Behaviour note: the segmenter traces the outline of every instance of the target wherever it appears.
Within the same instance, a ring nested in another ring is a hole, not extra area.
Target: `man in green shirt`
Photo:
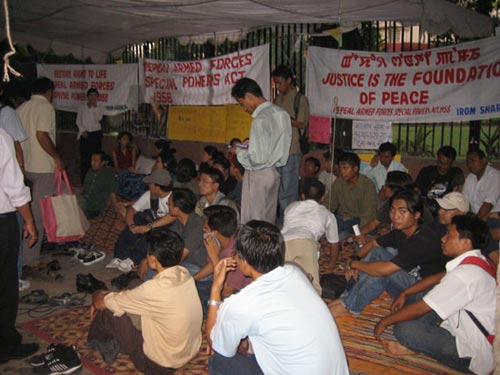
[[[105,159],[105,154],[102,152],[94,152],[91,157],[91,168],[87,173],[84,180],[84,190],[81,205],[88,219],[91,219],[99,215],[106,207],[111,195],[116,189],[115,173],[112,167],[106,166]]]
[[[325,200],[325,205],[336,215],[340,242],[353,232],[351,227],[356,224],[362,226],[368,223],[375,218],[377,206],[377,195],[374,183],[367,177],[359,173],[360,165],[360,159],[355,153],[345,152],[339,157],[339,174],[341,178],[337,178],[333,183]]]

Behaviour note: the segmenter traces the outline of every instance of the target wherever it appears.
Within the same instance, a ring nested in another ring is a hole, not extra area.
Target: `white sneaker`
[[[32,286],[31,285],[30,281],[26,280],[19,279],[18,287],[19,291],[23,291],[28,289]]]
[[[134,262],[129,258],[126,259],[121,261],[117,267],[119,270],[125,273],[127,273],[131,271],[134,266]]]
[[[123,261],[121,259],[117,258],[113,258],[110,263],[109,263],[104,267],[107,268],[118,268],[119,264]]]

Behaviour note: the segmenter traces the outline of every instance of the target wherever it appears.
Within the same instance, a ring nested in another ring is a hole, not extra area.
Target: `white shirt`
[[[292,135],[292,128],[289,113],[267,101],[258,106],[254,111],[252,115],[253,119],[251,126],[249,140],[249,149],[245,149],[237,148],[237,159],[246,170],[257,170],[274,167],[280,167],[286,165],[288,159]]]
[[[4,106],[4,107],[0,109],[0,128],[4,129],[14,140],[18,142],[22,142],[26,140],[27,136],[20,119],[16,111],[12,108],[8,106]]]
[[[325,233],[329,243],[335,243],[339,242],[337,222],[334,214],[325,207],[313,200],[305,200],[291,203],[285,210],[284,221],[282,232],[285,241],[297,239],[309,239],[318,242]]]
[[[236,294],[226,299],[219,309],[216,322],[210,334],[214,351],[228,358],[235,355],[241,339],[248,337],[252,345],[258,364],[265,374],[285,374],[290,375],[349,374],[346,358],[337,327],[326,305],[320,298],[303,272],[296,266],[288,264],[261,276]]]
[[[494,332],[496,317],[496,286],[495,279],[478,265],[459,265],[464,258],[471,256],[483,258],[480,250],[471,250],[450,261],[446,265],[446,275],[423,299],[443,320],[441,327],[447,330],[456,338],[457,352],[460,357],[471,357],[470,370],[477,374],[489,374],[493,369],[493,348],[475,324],[464,310],[472,312],[488,332]]]
[[[317,177],[320,182],[325,186],[325,194],[328,192],[331,186],[336,179],[338,177],[335,174],[327,172],[326,170],[322,170],[318,175]]]
[[[488,165],[485,170],[485,171],[478,182],[477,176],[471,173],[466,178],[463,189],[463,193],[470,203],[472,213],[477,213],[484,202],[489,203],[493,205],[491,212],[500,212],[500,171]]]
[[[24,177],[15,156],[15,150],[12,137],[3,129],[0,128],[0,214],[12,212],[16,211],[16,208],[22,206],[30,201],[31,197],[29,188],[24,185]]]
[[[101,130],[101,126],[100,121],[102,120],[104,112],[104,108],[96,106],[97,107],[89,107],[87,103],[79,107],[77,115],[76,122],[79,130],[78,139],[83,132],[92,132]]]
[[[148,189],[132,206],[136,212],[140,212],[151,208],[151,194]],[[157,218],[165,216],[169,213],[168,202],[171,192],[163,198],[158,198],[159,205],[158,206],[158,210],[155,214]]]
[[[374,167],[369,166],[363,169],[362,173],[371,179],[374,183],[376,187],[377,192],[379,192],[385,183],[387,177],[387,173],[393,171],[398,171],[407,172],[407,168],[401,163],[394,160],[393,159],[387,170],[380,162]]]

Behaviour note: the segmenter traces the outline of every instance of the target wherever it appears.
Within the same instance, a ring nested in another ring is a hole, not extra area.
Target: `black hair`
[[[213,205],[205,208],[203,212],[207,220],[208,227],[212,230],[217,230],[221,235],[225,237],[229,237],[233,236],[236,232],[237,226],[237,215],[234,209],[230,207],[221,205]]]
[[[245,169],[241,164],[236,157],[232,160],[232,165],[237,169],[240,171],[241,175],[244,175],[245,171]]]
[[[117,138],[118,142],[120,141],[123,136],[127,136],[128,137],[130,142],[133,142],[133,135],[129,132],[125,131],[121,131],[118,135]]]
[[[408,173],[400,171],[392,171],[387,173],[385,184],[386,187],[390,188],[393,193],[396,193],[402,190],[408,189],[409,190],[414,190],[415,188],[412,177]]]
[[[281,66],[278,66],[272,71],[271,76],[274,77],[280,77],[286,79],[284,80],[291,79],[291,83],[294,87],[296,84],[296,78],[293,72],[289,67],[284,65],[279,65]]]
[[[379,153],[386,152],[390,152],[392,157],[394,157],[395,156],[397,152],[397,148],[396,147],[393,143],[389,142],[386,142],[379,145],[378,151]]]
[[[217,148],[211,145],[206,145],[203,150],[209,155],[211,159],[214,159],[218,152]]]
[[[486,158],[486,155],[481,149],[477,148],[476,149],[472,149],[468,151],[466,156],[468,157],[474,155],[475,155],[480,159],[482,160]]]
[[[437,155],[442,155],[448,159],[453,161],[457,159],[456,158],[457,153],[455,149],[451,146],[443,146],[438,150]]]
[[[308,177],[304,179],[303,192],[305,199],[311,199],[317,201],[315,202],[320,202],[321,198],[325,195],[325,186],[317,178],[313,177]]]
[[[352,167],[358,167],[358,171],[359,173],[360,164],[361,162],[359,157],[357,154],[349,152],[343,152],[339,157],[338,159],[339,163],[343,162],[348,164]]]
[[[244,77],[237,81],[231,90],[231,96],[237,99],[243,99],[247,93],[251,94],[258,98],[263,97],[263,93],[260,87],[257,82],[252,79]]]
[[[177,163],[176,174],[177,180],[182,183],[186,183],[197,177],[196,166],[193,160],[187,158],[183,158]]]
[[[234,138],[230,140],[229,144],[231,144],[232,146],[233,142],[241,143],[242,142],[241,139],[238,138]]]
[[[284,241],[279,229],[275,226],[267,222],[258,220],[252,220],[240,228],[237,235],[236,248],[237,254],[242,260],[246,262],[259,273],[267,273],[284,264],[284,254],[285,250]]]
[[[310,162],[314,164],[318,171],[321,167],[321,162],[316,158],[312,156],[311,156],[307,158],[306,157],[305,163],[306,163]]]
[[[423,201],[420,195],[416,191],[412,190],[401,190],[393,195],[390,199],[390,204],[392,208],[392,203],[396,200],[402,200],[406,202],[407,207],[411,214],[415,214],[416,212],[420,212],[422,218],[424,208]]]
[[[490,234],[490,230],[487,224],[478,217],[478,216],[471,213],[467,213],[469,214],[453,216],[452,220],[452,224],[455,225],[457,231],[458,231],[460,239],[471,239],[473,249],[484,249],[487,245]]]
[[[184,246],[184,241],[178,234],[166,228],[162,228],[162,230],[154,230],[148,237],[148,253],[155,256],[159,263],[166,268],[175,266],[181,263]]]
[[[217,169],[212,167],[209,167],[205,169],[199,174],[204,174],[208,175],[211,179],[213,183],[218,183],[220,187],[224,181],[224,177],[221,171]]]
[[[88,88],[86,95],[88,96],[93,93],[97,94],[98,97],[99,95],[99,94],[98,90],[94,88],[90,88],[89,90]]]
[[[55,87],[53,81],[48,78],[44,77],[40,78],[39,78],[33,83],[32,88],[32,93],[35,94],[43,94],[50,90],[54,90]]]
[[[190,214],[194,212],[196,206],[197,200],[196,196],[190,189],[186,188],[173,188],[172,191],[172,199],[173,205],[181,210],[184,214]]]
[[[214,166],[216,164],[220,165],[226,170],[228,170],[230,166],[230,164],[228,160],[224,155],[224,154],[219,152],[215,157],[213,162]]]
[[[101,161],[106,162],[107,160],[107,156],[105,152],[101,151],[93,151],[91,155],[93,156],[94,155],[99,155],[101,159]]]

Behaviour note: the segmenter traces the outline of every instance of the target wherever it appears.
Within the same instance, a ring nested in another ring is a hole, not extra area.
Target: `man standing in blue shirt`
[[[247,78],[242,78],[233,86],[231,94],[247,113],[252,114],[253,119],[251,127],[248,148],[244,148],[239,145],[233,147],[232,152],[237,155],[237,159],[246,170],[243,181],[241,208],[241,223],[243,224],[251,220],[264,220],[274,224],[276,217],[277,204],[280,181],[279,173],[276,168],[283,166],[287,163],[292,134],[291,122],[289,114],[265,99],[260,87],[254,80]]]

